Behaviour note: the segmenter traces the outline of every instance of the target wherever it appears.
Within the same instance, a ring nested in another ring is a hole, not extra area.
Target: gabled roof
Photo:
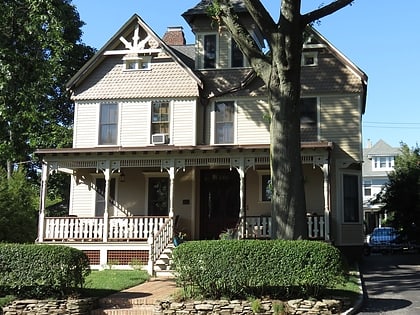
[[[189,9],[182,14],[182,16],[190,25],[196,16],[198,16],[207,15],[207,9],[212,0],[203,0],[198,3],[194,7]],[[230,2],[234,9],[237,13],[243,12],[247,12],[247,10],[243,2],[243,0],[230,0]]]
[[[371,148],[364,148],[364,155],[367,156],[395,156],[400,154],[400,149],[395,147],[393,147],[386,143],[384,140],[381,139],[375,143]]]
[[[138,24],[159,46],[166,53],[186,72],[191,79],[195,81],[198,86],[202,87],[202,82],[195,74],[190,67],[185,64],[183,60],[175,53],[173,49],[164,42],[137,14],[134,14],[117,32],[83,67],[70,79],[66,85],[68,89],[72,90],[83,82],[89,74],[91,74],[106,58],[106,52],[115,48],[121,45],[120,38],[129,31],[134,25]]]

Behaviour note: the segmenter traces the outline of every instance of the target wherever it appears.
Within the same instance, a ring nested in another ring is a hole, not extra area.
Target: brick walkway
[[[100,305],[102,308],[91,312],[92,315],[107,314],[111,315],[136,314],[153,314],[154,305],[157,301],[165,299],[169,297],[179,289],[176,286],[174,278],[164,277],[157,278],[153,278],[149,281],[139,285],[111,295],[100,300]]]

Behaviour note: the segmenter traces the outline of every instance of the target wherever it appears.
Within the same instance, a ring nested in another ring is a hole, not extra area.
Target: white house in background
[[[379,213],[382,205],[380,204],[372,204],[378,194],[388,181],[388,173],[394,170],[395,157],[400,154],[400,149],[389,145],[381,139],[372,146],[371,140],[369,140],[366,148],[363,149],[363,167],[362,171],[363,175],[363,205],[366,233],[368,234],[376,227],[380,226],[384,216]]]
[[[186,45],[181,28],[172,28],[161,38],[136,14],[91,58],[68,83],[75,105],[73,148],[60,149],[40,149],[36,153],[43,162],[41,202],[38,242],[61,244],[78,248],[86,252],[93,267],[100,267],[112,261],[123,269],[136,259],[148,266],[151,273],[166,267],[161,261],[162,252],[171,244],[174,228],[181,229],[192,240],[217,239],[220,233],[229,229],[235,230],[238,238],[268,238],[271,234],[269,124],[266,118],[269,109],[266,88],[249,65],[225,28],[214,28],[206,10],[207,1],[203,1],[183,14],[195,35],[195,45]],[[348,252],[361,251],[363,240],[361,123],[366,104],[367,76],[314,29],[307,28],[308,36],[303,48],[301,84],[301,148],[306,196],[308,234],[310,238],[331,242]],[[71,177],[69,215],[64,217],[46,217],[45,202],[48,180],[56,172],[62,172]],[[237,0],[234,6],[249,32],[264,50],[261,34],[242,2]]]

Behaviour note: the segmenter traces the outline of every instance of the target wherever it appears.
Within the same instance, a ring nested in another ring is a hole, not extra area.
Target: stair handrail
[[[150,247],[149,256],[149,269],[150,267],[149,273],[153,275],[154,273],[154,267],[157,261],[163,252],[173,240],[173,229],[174,225],[173,221],[174,221],[172,217],[168,217],[158,231],[152,233],[149,242]]]

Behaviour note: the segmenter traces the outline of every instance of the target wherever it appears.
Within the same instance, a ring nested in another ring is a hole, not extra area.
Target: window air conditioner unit
[[[160,133],[158,134],[153,134],[152,137],[152,144],[168,144],[169,142],[169,136],[168,134]]]

